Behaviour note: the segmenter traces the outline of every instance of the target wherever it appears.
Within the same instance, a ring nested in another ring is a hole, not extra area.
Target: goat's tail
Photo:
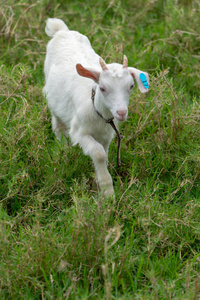
[[[46,24],[45,31],[48,36],[53,37],[56,32],[62,30],[69,30],[67,26],[62,20],[55,18],[49,18],[48,20],[47,18]]]

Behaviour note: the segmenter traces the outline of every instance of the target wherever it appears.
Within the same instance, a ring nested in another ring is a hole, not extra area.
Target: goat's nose
[[[117,110],[117,114],[121,117],[125,117],[127,113],[127,110]]]

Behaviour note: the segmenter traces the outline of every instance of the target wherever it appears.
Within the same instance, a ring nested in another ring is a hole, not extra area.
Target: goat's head
[[[135,79],[141,92],[143,93],[148,91],[148,74],[134,68],[128,67],[128,60],[126,56],[124,56],[124,60],[122,65],[115,63],[110,64],[106,65],[102,58],[99,59],[101,69],[89,69],[84,68],[81,64],[77,64],[76,68],[79,75],[85,77],[92,79],[98,84],[98,94],[101,98],[102,103],[112,114],[118,121],[124,121],[128,114],[128,107],[130,95],[132,91],[134,84],[134,79]],[[140,77],[141,73],[147,81],[145,86],[142,81]]]

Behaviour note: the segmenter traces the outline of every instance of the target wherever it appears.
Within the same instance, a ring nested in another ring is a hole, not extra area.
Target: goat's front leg
[[[107,165],[107,161],[108,159],[107,154],[103,146],[98,142],[90,135],[81,135],[78,142],[81,148],[82,148],[85,155],[89,155],[93,161],[95,168],[96,175],[97,181],[101,191],[103,192],[103,194],[107,196],[114,195],[114,192],[112,179],[110,173],[108,172]]]

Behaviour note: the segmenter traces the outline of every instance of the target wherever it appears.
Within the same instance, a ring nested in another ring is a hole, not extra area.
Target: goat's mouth
[[[126,111],[128,110],[117,110],[115,114],[116,119],[119,121],[125,121],[127,117],[128,112]]]
[[[126,120],[126,117],[128,116],[121,117],[123,116],[118,116],[117,114],[116,119],[121,122]]]

